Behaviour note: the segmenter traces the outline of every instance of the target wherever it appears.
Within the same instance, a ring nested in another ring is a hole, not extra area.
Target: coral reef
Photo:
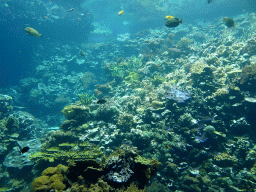
[[[7,88],[1,88],[2,93],[7,94],[0,97],[0,123],[1,139],[0,144],[1,166],[0,183],[7,183],[8,188],[17,191],[32,180],[32,174],[44,173],[33,184],[35,190],[56,191],[159,191],[253,191],[256,187],[255,177],[256,163],[255,130],[256,98],[255,13],[245,13],[234,17],[237,26],[229,31],[218,17],[215,22],[198,19],[171,30],[166,28],[146,29],[137,33],[125,33],[108,36],[112,42],[59,44],[49,47],[49,52],[44,51],[44,45],[40,44],[38,50],[33,49],[35,72],[31,77],[23,78],[18,85]],[[132,6],[139,4],[143,9],[147,5],[152,5],[152,11],[140,17],[135,12],[125,14],[138,20],[149,20],[151,25],[156,3],[160,5],[157,10],[168,10],[172,5],[166,6],[167,1],[150,1],[137,3],[134,1]],[[108,27],[96,22],[93,34],[104,35],[111,31]],[[66,165],[70,164],[65,172],[56,172],[58,164]],[[28,145],[31,149],[22,155],[19,148]],[[27,183],[23,182],[24,170],[29,170]],[[84,56],[78,55],[79,50],[84,50]],[[113,10],[116,10],[116,3],[113,3]],[[95,100],[89,93],[95,93]],[[96,102],[104,98],[104,103]],[[127,10],[132,8],[128,4]],[[145,15],[150,15],[151,20]]]
[[[119,149],[111,155],[105,159],[105,157],[100,163],[95,160],[77,160],[71,161],[70,166],[65,166],[60,164],[56,167],[49,167],[43,171],[42,175],[34,180],[32,186],[35,191],[49,191],[53,190],[58,191],[68,191],[69,189],[72,191],[86,191],[84,190],[93,191],[113,191],[122,187],[123,191],[141,191],[137,188],[144,189],[149,180],[156,171],[160,165],[159,161],[146,159],[138,155],[136,150],[125,146],[124,145],[123,149]],[[123,190],[126,188],[128,190]]]

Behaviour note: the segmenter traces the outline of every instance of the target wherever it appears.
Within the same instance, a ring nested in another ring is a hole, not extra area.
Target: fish
[[[229,17],[226,17],[222,18],[222,20],[224,23],[228,28],[233,27],[235,27],[235,23],[233,19]]]
[[[86,56],[86,53],[84,51],[80,50],[80,52],[79,52],[81,56]]]
[[[32,36],[39,37],[41,37],[41,34],[36,30],[30,27],[26,27],[25,29],[26,33]]]
[[[123,15],[124,11],[125,10],[122,10],[118,12],[119,17],[120,16]]]
[[[178,53],[181,53],[181,50],[177,48],[171,48],[173,47],[169,48],[170,51]]]
[[[166,20],[171,19],[176,17],[170,16],[165,16],[164,20],[165,19]]]
[[[70,12],[74,10],[74,8],[72,8],[68,10],[65,12]]]
[[[20,109],[26,109],[28,107],[17,106],[13,106],[13,108]]]
[[[173,18],[167,19],[165,25],[167,27],[172,28],[176,27],[181,23],[183,23],[182,19],[176,18],[175,17]]]
[[[212,2],[214,0],[207,0],[207,2],[208,4]]]
[[[97,104],[103,104],[107,102],[105,99],[99,99],[97,102]]]
[[[23,154],[28,151],[29,151],[30,148],[27,146],[25,147],[23,147],[20,151],[21,154]]]

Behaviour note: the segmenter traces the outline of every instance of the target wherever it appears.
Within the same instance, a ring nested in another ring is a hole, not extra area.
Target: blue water
[[[160,27],[162,26],[162,19],[167,13],[183,19],[186,24],[194,23],[197,19],[205,21],[214,22],[214,19],[225,16],[234,16],[249,11],[255,10],[255,3],[251,0],[235,0],[231,2],[229,0],[221,1],[216,0],[209,4],[204,1],[180,1],[180,4],[172,7],[172,2],[164,1],[163,6],[170,6],[170,11],[150,11],[151,7],[139,7],[136,2],[124,1],[118,1],[113,5],[114,0],[109,2],[105,1],[84,2],[82,1],[60,1],[56,0],[34,1],[11,1],[2,1],[0,15],[1,21],[1,35],[0,39],[1,47],[1,77],[0,87],[7,87],[10,85],[16,85],[22,77],[29,77],[31,72],[35,69],[36,65],[31,58],[33,57],[31,50],[38,49],[39,44],[45,46],[52,46],[57,42],[61,44],[76,42],[78,43],[90,41],[95,42],[103,41],[114,38],[118,33],[135,33],[146,29]],[[91,29],[90,22],[97,21],[104,23],[114,32],[107,37],[93,37],[89,39]],[[44,36],[39,39],[32,38],[23,32],[26,26],[31,26],[40,31]],[[62,19],[44,18],[52,11],[48,11],[55,5],[60,6],[60,10],[56,11],[55,16],[60,17]],[[125,13],[122,18],[115,16],[120,9],[125,9]],[[76,9],[70,13],[70,16],[64,12],[72,7]],[[123,25],[123,20],[127,20],[130,24],[127,26]],[[138,21],[145,16],[143,22]],[[81,20],[76,20],[81,16]],[[80,15],[84,12],[84,16]]]

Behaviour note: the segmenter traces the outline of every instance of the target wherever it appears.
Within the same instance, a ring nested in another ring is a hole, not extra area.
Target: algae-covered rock
[[[87,118],[89,115],[89,107],[73,105],[68,105],[70,106],[66,106],[61,112],[68,120],[75,119],[75,120],[79,120]]]
[[[214,158],[214,162],[221,167],[228,167],[233,166],[238,163],[238,159],[234,156],[232,156],[227,153],[221,153],[217,155]]]
[[[12,98],[11,96],[5,95],[0,94],[0,119],[4,118],[2,117],[7,117],[11,112],[13,109],[12,105],[11,107]]]
[[[74,129],[81,124],[76,120],[70,119],[72,120],[68,120],[64,121],[60,127],[61,130],[67,131],[73,129]]]
[[[135,125],[135,123],[133,119],[133,115],[126,113],[121,115],[120,115],[118,120],[117,127],[121,129],[123,131],[130,131],[132,127],[133,129]]]
[[[156,101],[152,101],[152,104],[151,104],[154,109],[159,109],[164,107],[164,102]]]

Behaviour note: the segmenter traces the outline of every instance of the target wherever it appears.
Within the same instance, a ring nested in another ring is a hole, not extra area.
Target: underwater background
[[[0,191],[21,192],[39,192],[134,191],[160,192],[164,191],[189,192],[256,191],[256,185],[256,12],[256,2],[252,0],[128,0],[0,0],[0,132]]]

